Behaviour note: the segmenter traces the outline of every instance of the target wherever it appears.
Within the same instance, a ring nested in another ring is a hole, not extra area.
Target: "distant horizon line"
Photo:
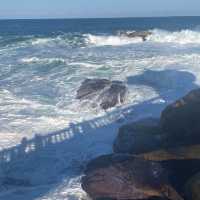
[[[171,16],[143,16],[127,17],[122,17],[124,16],[120,17],[49,17],[33,18],[0,18],[1,21],[6,20],[72,20],[89,19],[123,19],[140,18],[173,18],[177,17],[175,18],[191,17],[200,17],[200,15],[173,15]]]

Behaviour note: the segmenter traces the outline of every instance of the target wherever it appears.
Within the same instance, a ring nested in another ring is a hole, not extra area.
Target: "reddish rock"
[[[166,197],[173,200],[180,200],[182,199],[174,189],[170,185],[168,181],[168,174],[161,166],[161,165],[155,162],[146,161],[141,159],[136,159],[135,157],[128,155],[121,155],[113,154],[111,155],[102,156],[94,160],[89,163],[85,172],[85,175],[82,179],[82,187],[89,195],[94,200],[103,198],[107,198],[119,200],[123,200],[146,199],[150,197]]]

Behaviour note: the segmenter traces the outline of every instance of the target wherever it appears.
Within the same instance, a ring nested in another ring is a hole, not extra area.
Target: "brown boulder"
[[[153,162],[142,160],[129,155],[115,154],[110,155],[102,156],[94,160],[89,163],[85,172],[85,175],[82,179],[82,187],[88,194],[93,200],[107,198],[111,199],[122,200],[146,199],[152,197],[161,197],[176,200],[180,200],[182,199],[176,191],[170,185],[168,181],[168,173],[162,168],[160,164]]]

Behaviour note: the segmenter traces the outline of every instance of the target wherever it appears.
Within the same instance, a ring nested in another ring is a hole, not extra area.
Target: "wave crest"
[[[32,57],[28,57],[26,58],[22,58],[20,61],[20,62],[28,64],[35,63],[45,63],[49,64],[57,62],[55,63],[64,63],[66,62],[65,59],[61,58],[44,58]]]
[[[190,44],[195,44],[199,45],[200,43],[200,33],[199,31],[189,30],[184,30],[171,32],[165,30],[155,29],[153,30],[149,30],[152,34],[146,37],[146,41],[148,42],[159,43],[171,43],[183,45]],[[87,34],[85,36],[85,40],[87,44],[98,46],[118,46],[144,42],[143,41],[142,38],[138,37],[133,37],[133,38],[123,35],[117,35],[103,36]],[[132,31],[126,31],[128,32],[126,33],[130,32]]]
[[[119,36],[115,35],[111,36],[100,36],[88,34],[84,36],[86,36],[86,43],[98,46],[115,46],[126,45],[134,43],[138,43],[143,41],[142,38],[131,38],[123,36]]]
[[[148,36],[147,39],[149,41],[160,43],[170,43],[187,44],[200,44],[200,32],[198,31],[188,30],[184,30],[173,32],[171,32],[163,30],[156,29],[152,31],[152,35]]]

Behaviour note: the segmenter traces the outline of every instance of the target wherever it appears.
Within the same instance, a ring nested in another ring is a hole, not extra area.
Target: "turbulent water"
[[[188,17],[183,18],[156,18],[110,19],[62,20],[22,20],[0,21],[0,149],[13,148],[25,137],[31,140],[35,134],[48,135],[54,131],[58,131],[71,126],[81,125],[86,127],[83,131],[86,136],[82,138],[76,137],[76,130],[71,134],[70,138],[74,138],[73,142],[68,142],[67,152],[62,153],[62,146],[58,147],[58,158],[67,153],[65,164],[69,167],[79,166],[83,161],[100,154],[110,152],[112,147],[112,142],[120,124],[119,116],[123,116],[127,120],[134,120],[139,117],[159,115],[164,106],[200,84],[200,40],[199,17]],[[101,110],[97,102],[80,102],[75,99],[76,92],[82,81],[87,78],[106,78],[112,80],[121,80],[127,82],[129,93],[125,103],[107,111]],[[60,184],[50,187],[54,182],[54,178],[49,182],[49,175],[44,175],[43,180],[44,184],[30,189],[24,189],[23,194],[10,193],[9,199],[63,199],[80,199],[84,196],[79,185],[79,177],[71,168]],[[142,30],[153,32],[144,43],[141,38],[129,38],[125,36],[118,36],[117,31],[140,31]],[[95,124],[94,130],[90,130],[87,125],[91,123]],[[35,173],[38,178],[44,171],[39,169]],[[54,161],[46,159],[46,165],[53,165]],[[51,169],[55,176],[61,176],[56,171]],[[25,160],[27,169],[29,162]],[[93,136],[86,135],[93,132]],[[92,107],[94,103],[98,105]],[[5,195],[4,199],[8,199]]]

